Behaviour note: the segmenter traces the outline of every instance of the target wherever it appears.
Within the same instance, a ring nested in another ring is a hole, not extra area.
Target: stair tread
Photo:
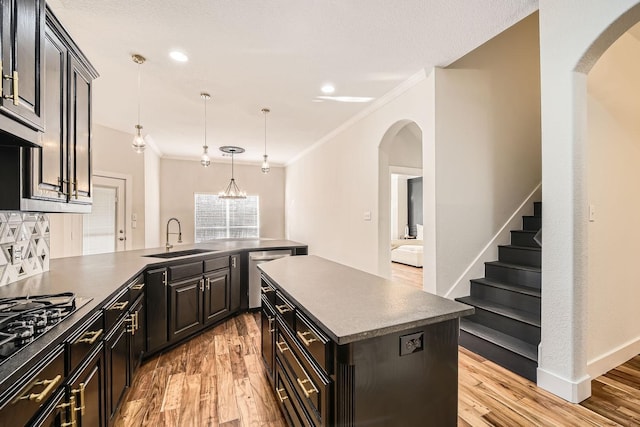
[[[540,327],[541,323],[540,316],[535,314],[514,308],[482,299],[467,296],[467,297],[456,298],[457,301],[480,308],[487,311],[525,323],[529,324],[536,327]]]
[[[493,329],[468,319],[460,318],[460,329],[492,343],[535,362],[537,362],[537,346],[533,344],[525,342],[515,337]]]
[[[523,270],[526,270],[534,272],[541,272],[541,268],[518,264],[508,263],[500,261],[491,261],[489,262],[485,262],[485,264],[494,265],[503,267],[512,268]]]
[[[475,282],[494,287],[527,295],[540,298],[541,296],[541,291],[535,288],[530,287],[511,284],[490,279],[484,278],[480,278],[476,279],[472,279],[471,282]]]
[[[517,245],[499,245],[499,247],[511,248],[515,249],[532,251],[539,252],[541,252],[541,247],[533,247]]]

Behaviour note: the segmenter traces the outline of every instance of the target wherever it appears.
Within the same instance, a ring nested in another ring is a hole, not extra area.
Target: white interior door
[[[93,202],[91,214],[83,215],[83,255],[121,251],[127,249],[127,236],[125,223],[126,201],[125,193],[126,189],[126,179],[95,175],[93,183]]]

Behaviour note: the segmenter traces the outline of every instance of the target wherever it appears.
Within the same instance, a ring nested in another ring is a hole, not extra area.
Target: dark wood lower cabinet
[[[142,357],[146,349],[146,312],[144,304],[144,297],[142,294],[136,301],[132,307],[130,313],[132,324],[130,325],[131,335],[130,355],[131,371],[131,379],[133,375],[137,370],[141,363]]]
[[[39,427],[59,427],[67,422],[69,413],[68,409],[65,405],[65,390],[61,389],[53,398],[49,404],[45,407],[39,417],[34,421],[33,425]]]
[[[146,318],[146,329],[147,341],[145,350],[148,354],[153,353],[167,345],[168,341],[168,291],[167,270],[164,268],[158,269],[148,270],[145,275],[146,288],[145,292],[148,305],[153,308],[148,310]]]
[[[130,357],[128,324],[127,317],[123,317],[117,324],[105,340],[105,351],[106,379],[105,383],[106,387],[106,410],[107,418],[110,422],[117,410],[120,402],[125,392],[129,385]]]
[[[271,381],[273,381],[274,361],[274,352],[275,326],[275,314],[269,303],[263,297],[262,301],[261,316],[261,352],[263,360]]]
[[[169,318],[169,341],[177,341],[199,330],[203,326],[202,313],[202,304],[204,281],[201,275],[197,277],[176,282],[169,283],[169,301],[170,305]]]
[[[104,406],[104,394],[105,386],[104,381],[104,351],[101,345],[93,354],[84,366],[70,383],[69,388],[70,395],[75,398],[76,414],[76,427],[95,427],[104,426],[106,422]]]

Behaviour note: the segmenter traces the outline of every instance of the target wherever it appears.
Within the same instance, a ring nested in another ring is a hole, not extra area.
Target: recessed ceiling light
[[[171,51],[170,54],[169,54],[172,59],[179,62],[186,62],[189,60],[188,59],[187,55],[182,52],[178,51]]]
[[[317,99],[328,100],[347,103],[364,103],[372,101],[375,98],[369,97],[364,97],[342,96],[318,96]]]
[[[327,94],[331,94],[335,92],[335,88],[332,84],[328,83],[326,84],[324,84],[321,88],[322,93]]]

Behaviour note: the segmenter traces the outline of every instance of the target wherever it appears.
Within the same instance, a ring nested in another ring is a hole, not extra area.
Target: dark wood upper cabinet
[[[92,79],[88,72],[78,60],[70,55],[70,72],[69,109],[69,142],[70,146],[69,159],[69,174],[71,191],[69,197],[71,203],[91,203],[92,191],[91,173],[92,169],[91,148],[91,83]]]
[[[0,112],[36,130],[44,131],[43,116],[43,101],[42,68],[44,53],[44,32],[45,0],[2,0],[2,96],[0,100]]]

